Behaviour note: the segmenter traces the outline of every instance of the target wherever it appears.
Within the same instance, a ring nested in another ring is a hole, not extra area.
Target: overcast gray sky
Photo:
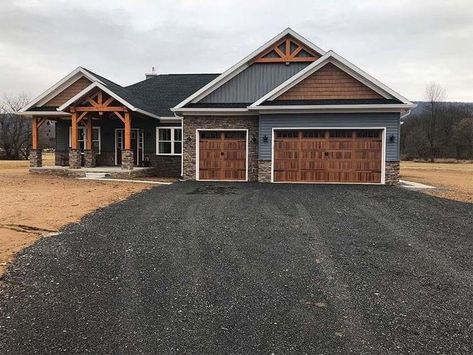
[[[131,0],[101,1],[71,0],[3,0],[0,6],[0,94],[14,94],[23,91],[35,97],[78,66],[83,66],[123,85],[144,79],[144,74],[154,65],[160,73],[222,72],[288,26],[326,50],[332,49],[411,100],[423,100],[425,85],[429,82],[437,82],[446,88],[449,101],[473,101],[473,4],[471,0],[394,0],[321,1],[317,0],[183,0],[165,1]]]

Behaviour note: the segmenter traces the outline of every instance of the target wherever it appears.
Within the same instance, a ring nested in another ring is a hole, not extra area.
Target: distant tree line
[[[426,91],[427,102],[418,103],[419,107],[415,112],[405,118],[402,123],[401,128],[401,157],[408,160],[415,159],[432,160],[442,158],[449,158],[465,160],[473,160],[473,104],[467,103],[445,102],[445,90],[436,84],[428,84]]]
[[[26,119],[17,114],[19,110],[27,104],[28,100],[27,96],[23,94],[15,96],[6,96],[0,99],[0,159],[15,160],[28,158],[31,145],[31,120]]]

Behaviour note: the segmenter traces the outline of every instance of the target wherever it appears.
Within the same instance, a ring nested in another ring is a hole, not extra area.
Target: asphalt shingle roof
[[[130,95],[139,99],[151,112],[161,116],[175,116],[170,109],[216,78],[220,74],[162,74],[131,85],[125,88]]]
[[[116,94],[134,106],[143,110],[159,116],[169,117],[174,115],[170,109],[217,77],[220,74],[161,74],[131,85],[124,87],[84,68],[87,71],[101,81],[111,90]]]

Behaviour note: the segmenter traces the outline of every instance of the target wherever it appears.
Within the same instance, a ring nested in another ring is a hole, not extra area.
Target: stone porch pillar
[[[87,149],[85,150],[84,151],[84,167],[89,168],[95,167],[96,165],[96,155],[94,150],[92,149]]]
[[[71,149],[73,148],[69,149],[69,168],[74,169],[80,169],[81,167],[82,160],[81,153],[79,149]]]
[[[134,164],[134,154],[133,150],[129,149],[123,149],[121,153],[122,164],[121,165],[122,169],[129,170],[133,170]]]
[[[42,165],[42,149],[31,149],[29,155],[30,167],[41,167]]]

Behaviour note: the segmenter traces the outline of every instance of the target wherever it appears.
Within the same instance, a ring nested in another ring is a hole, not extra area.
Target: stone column
[[[81,154],[80,149],[71,149],[73,148],[69,149],[69,167],[72,169],[80,169],[81,167]]]
[[[385,162],[385,184],[388,185],[395,185],[399,184],[400,174],[400,162],[398,161],[393,161],[389,162]]]
[[[31,149],[29,155],[30,167],[41,167],[42,165],[42,149]]]
[[[94,150],[92,149],[87,149],[85,150],[84,151],[84,167],[89,168],[95,167],[96,165],[96,155]]]
[[[122,161],[121,165],[122,169],[127,170],[133,170],[134,164],[134,155],[133,150],[129,149],[123,149],[121,153],[121,161]]]

